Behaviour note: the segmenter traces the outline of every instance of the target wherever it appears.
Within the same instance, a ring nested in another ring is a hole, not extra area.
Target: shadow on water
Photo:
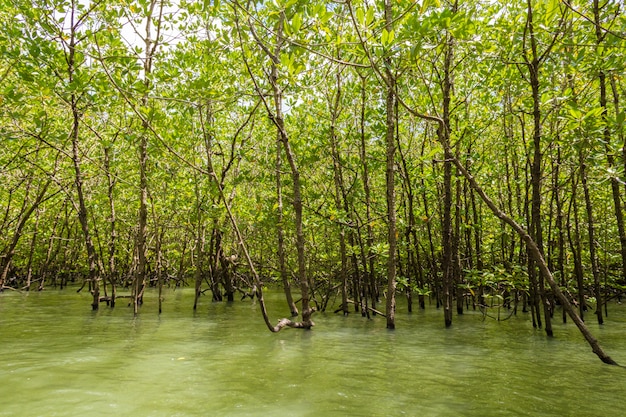
[[[167,291],[163,314],[157,315],[156,294],[149,294],[138,318],[121,301],[114,310],[104,307],[92,314],[87,296],[69,291],[2,295],[0,299],[0,416],[101,416],[118,415],[151,416],[419,416],[564,416],[568,415],[621,416],[625,412],[626,370],[604,365],[593,355],[573,324],[554,324],[555,338],[547,340],[542,331],[533,329],[527,316],[521,314],[506,321],[484,320],[476,311],[455,317],[452,328],[444,330],[442,313],[432,307],[407,315],[399,305],[396,331],[386,331],[384,318],[364,319],[355,314],[348,317],[317,312],[313,331],[288,329],[273,335],[266,330],[257,306],[251,302],[213,303],[205,296],[195,313],[193,309],[193,290]],[[588,323],[617,362],[626,363],[626,309],[612,304],[608,319],[603,327]],[[280,319],[284,302],[277,291],[267,295],[272,320]]]

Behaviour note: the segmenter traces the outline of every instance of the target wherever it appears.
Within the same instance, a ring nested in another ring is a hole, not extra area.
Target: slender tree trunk
[[[540,80],[539,81],[541,61],[538,54],[534,28],[533,11],[531,0],[528,0],[527,15],[527,26],[531,44],[532,56],[530,60],[526,56],[533,101],[533,154],[531,174],[532,195],[531,212],[531,235],[536,244],[543,257],[544,250],[543,233],[541,219],[541,212],[542,162],[542,138]],[[551,307],[544,286],[544,277],[533,259],[534,267],[539,270],[538,281],[539,296],[544,308],[545,331],[548,336],[552,336],[553,334],[550,317],[550,313]]]
[[[36,245],[38,239],[40,218],[40,211],[36,209],[35,216],[35,221],[34,228],[29,247],[29,252],[27,264],[27,274],[25,288],[26,291],[30,291],[31,284],[33,273],[33,256],[35,251]]]
[[[560,284],[563,288],[567,288],[567,279],[565,275],[565,255],[566,251],[565,244],[565,235],[563,219],[564,218],[563,203],[560,193],[559,181],[561,161],[561,149],[559,145],[557,145],[557,156],[553,166],[553,170],[554,174],[553,179],[553,190],[556,209],[556,219],[557,239],[556,248],[558,252],[556,257],[555,268],[556,272],[558,272],[560,279]],[[563,323],[566,323],[567,319],[567,315],[565,309],[563,309],[563,316],[562,314]]]
[[[292,317],[297,317],[299,314],[291,292],[291,285],[289,279],[289,274],[287,268],[286,261],[285,242],[284,244],[285,234],[283,226],[284,220],[282,182],[282,143],[280,137],[280,132],[277,132],[276,167],[276,182],[277,204],[277,252],[279,264],[279,271],[288,308]]]
[[[455,269],[454,263],[455,257],[454,250],[455,246],[453,241],[454,237],[452,226],[452,171],[454,155],[450,149],[444,149],[444,167],[443,190],[442,250],[443,254],[442,262],[443,278],[443,297],[444,319],[445,326],[448,327],[452,325],[452,315],[454,292],[455,292],[454,283],[455,279],[454,275]],[[445,142],[449,144],[451,123],[450,122],[450,105],[453,86],[454,84],[452,70],[455,43],[452,34],[447,33],[443,75],[442,94],[443,92],[443,111],[442,113],[443,127],[439,133]],[[453,7],[453,13],[456,12],[456,1]]]
[[[579,313],[580,318],[584,321],[584,313],[586,309],[583,269],[582,262],[582,246],[580,240],[577,195],[577,187],[575,179],[573,175],[571,181],[572,190],[570,204],[568,212],[568,227],[567,227],[569,243],[572,250],[572,255],[574,263],[574,274],[576,278],[577,286]],[[574,227],[571,226],[572,211],[573,211]],[[572,237],[572,232],[575,235]]]
[[[83,182],[83,176],[80,159],[79,136],[81,116],[81,112],[79,108],[79,97],[75,92],[71,92],[69,102],[72,115],[72,126],[70,134],[72,145],[72,158],[74,167],[75,179],[75,185],[78,199],[77,212],[84,238],[88,257],[89,271],[88,281],[93,295],[92,309],[97,310],[99,306],[99,275],[97,255],[92,239],[91,233],[88,222],[88,214],[84,195]],[[77,32],[78,24],[76,20],[77,6],[74,0],[72,0],[70,16],[70,39],[68,45],[68,50],[66,55],[68,80],[68,84],[72,85],[74,82],[76,67],[76,62]]]
[[[378,295],[379,294],[376,276],[374,267],[375,255],[372,250],[374,243],[374,237],[371,201],[371,194],[369,172],[369,167],[367,159],[366,130],[365,132],[367,95],[366,94],[367,78],[361,75],[361,87],[360,128],[360,159],[362,170],[364,192],[366,216],[366,228],[367,232],[366,239],[366,245],[367,249],[366,258],[368,260],[363,262],[364,269],[366,274],[363,294],[366,305],[369,293],[371,308],[375,311],[377,307]],[[369,311],[367,308],[366,313],[369,317]]]
[[[460,236],[462,203],[461,198],[461,190],[462,188],[460,175],[455,182],[455,191],[456,195],[455,200],[455,211],[452,247],[453,257],[453,267],[455,280],[453,281],[455,286],[456,304],[457,314],[462,315],[463,313],[464,290],[462,287],[462,276],[461,253],[460,246],[461,240]],[[459,159],[459,153],[457,147],[457,159]]]
[[[343,173],[336,129],[336,125],[339,114],[339,105],[341,98],[341,82],[340,73],[338,69],[336,76],[336,92],[330,104],[331,118],[330,134],[331,152],[333,163],[333,174],[335,190],[334,196],[336,209],[338,213],[343,213],[348,214],[347,197],[344,185]],[[345,227],[339,224],[339,243],[341,267],[340,271],[341,291],[342,300],[341,309],[344,315],[348,315],[349,311],[348,306],[348,262]]]
[[[413,293],[412,288],[415,284],[418,274],[419,266],[419,258],[418,241],[416,231],[416,222],[414,210],[414,202],[415,198],[411,175],[408,166],[407,159],[402,148],[398,136],[397,141],[398,152],[400,159],[403,176],[402,182],[405,194],[404,198],[406,211],[406,217],[409,221],[405,232],[407,263],[406,271],[407,285],[405,289],[405,293],[407,298],[407,304],[408,312],[412,312]],[[423,279],[418,279],[420,285]]]
[[[617,196],[621,196],[618,177],[612,175],[611,180],[612,191],[619,234],[622,263],[621,278],[620,282],[623,284],[626,283],[626,228],[624,224],[624,218],[622,209],[621,198],[614,198]],[[615,76],[611,76],[610,81],[613,97],[614,111],[616,115],[620,115],[620,109],[619,92],[616,85]],[[626,145],[623,133],[623,125],[618,126],[617,134],[622,151],[623,166],[626,173]],[[617,186],[616,190],[613,189]]]
[[[196,262],[194,276],[194,285],[195,293],[193,309],[197,310],[198,300],[202,293],[201,287],[204,273],[205,253],[206,229],[202,222],[201,210],[199,206],[197,210],[198,216],[198,223],[196,229],[197,236],[196,237],[195,250]]]
[[[396,300],[395,296],[396,284],[396,249],[397,245],[396,228],[395,185],[395,155],[396,147],[395,143],[396,121],[395,113],[396,107],[395,77],[392,72],[391,59],[388,57],[385,58],[386,96],[386,131],[385,135],[386,151],[386,188],[388,237],[387,285],[386,304],[387,329],[395,329],[395,318]],[[391,0],[385,0],[385,6],[384,10],[386,31],[390,33],[393,29],[393,25],[392,4]]]
[[[140,204],[138,217],[137,246],[138,263],[135,275],[133,289],[133,298],[134,314],[137,315],[139,306],[143,303],[143,296],[146,280],[147,258],[147,241],[148,191],[147,167],[148,159],[148,139],[149,121],[145,118],[142,122],[143,131],[140,137],[139,150],[139,157],[140,173],[139,184]],[[159,43],[159,38],[164,4],[159,0],[150,0],[148,11],[146,18],[145,30],[146,34],[144,40],[145,52],[143,69],[144,71],[144,79],[143,81],[145,92],[142,98],[142,106],[147,107],[148,103],[148,92],[151,88],[152,63]],[[160,1],[159,15],[157,19],[157,32],[153,40],[152,35],[153,21],[155,9]]]
[[[74,121],[71,135],[73,144],[72,149],[72,153],[74,165],[75,177],[75,183],[78,199],[78,214],[79,220],[85,241],[88,256],[89,272],[89,280],[93,295],[92,309],[97,310],[99,306],[99,273],[97,265],[97,253],[93,244],[90,230],[88,222],[88,217],[86,204],[84,196],[83,183],[83,177],[80,163],[79,140],[78,133],[80,117],[77,110],[73,111],[74,117]]]
[[[306,274],[306,266],[305,243],[303,227],[303,210],[301,188],[300,173],[288,137],[285,135],[284,124],[282,116],[282,103],[280,99],[275,101],[276,105],[276,122],[283,134],[282,141],[291,170],[291,174],[293,185],[293,203],[295,217],[296,233],[296,240],[298,267],[298,276],[300,284],[302,308],[302,324],[306,327],[312,327],[313,325],[311,318],[313,311],[310,306],[310,286]],[[279,92],[275,87],[275,95]]]
[[[114,193],[114,188],[116,184],[116,180],[111,172],[111,148],[107,145],[104,149],[104,166],[108,184],[107,191],[107,195],[109,204],[110,216],[110,227],[108,247],[108,254],[109,280],[111,288],[111,293],[109,305],[111,308],[115,308],[116,298],[117,275],[116,258],[117,231],[116,224],[116,215]]]
[[[146,265],[147,261],[146,257],[147,225],[147,161],[148,157],[147,152],[147,135],[143,134],[140,140],[139,152],[140,170],[140,182],[139,186],[140,194],[140,204],[138,222],[137,241],[137,257],[138,257],[133,286],[133,304],[134,314],[137,315],[139,307],[143,302],[142,298],[146,279]]]
[[[209,265],[208,267],[210,275],[210,280],[212,296],[212,300],[216,302],[220,302],[224,300],[219,285],[222,279],[222,274],[226,273],[221,267],[220,259],[223,257],[222,244],[222,232],[217,217],[213,221],[213,227],[211,233],[211,238],[209,248]]]
[[[161,314],[162,312],[163,294],[163,254],[161,249],[164,236],[165,232],[165,228],[163,228],[162,232],[157,234],[156,245],[155,249],[156,257],[156,274],[158,290],[158,313]]]
[[[607,99],[607,87],[606,74],[604,70],[600,69],[598,75],[600,87],[600,94],[599,103],[602,110],[602,118],[604,123],[603,138],[609,171],[615,169],[615,162],[611,147],[612,137],[608,120]],[[622,258],[622,271],[626,274],[626,234],[622,209],[621,201],[619,180],[616,175],[611,175],[611,187],[615,214],[620,240],[620,246]],[[595,256],[595,240],[590,240],[590,247],[594,280],[595,294],[597,302],[595,312],[599,324],[603,324],[602,308],[603,304],[597,260]],[[600,9],[599,0],[593,0],[593,10],[595,26],[596,42],[598,48],[600,48],[605,36],[601,28],[602,23],[600,15]],[[587,206],[588,216],[591,216],[591,202],[586,192],[585,198]],[[592,218],[589,218],[589,231],[590,239],[592,239],[594,230],[592,222]],[[583,185],[586,189],[586,179]]]
[[[422,203],[424,207],[424,217],[428,239],[429,257],[429,266],[431,278],[431,285],[434,290],[434,294],[437,304],[437,308],[439,308],[439,295],[440,289],[439,268],[439,264],[435,247],[433,232],[431,213],[429,208],[430,202],[428,197],[426,184],[424,179],[425,177],[425,172],[423,159],[425,154],[426,142],[426,138],[422,144],[420,155],[421,162],[420,163],[420,172],[421,176],[420,181],[420,187],[422,191],[421,195]]]
[[[277,65],[284,41],[282,32],[284,24],[285,14],[281,11],[280,20],[278,26],[276,47],[274,53],[270,57],[272,61],[270,76],[270,81],[274,103],[273,113],[270,117],[277,128],[287,161],[289,165],[293,189],[292,204],[294,209],[298,271],[298,278],[300,286],[302,307],[302,320],[301,324],[305,329],[314,326],[311,317],[313,310],[310,306],[310,286],[306,271],[305,241],[303,227],[303,212],[302,189],[299,168],[287,133],[285,129],[283,113],[283,99],[282,90],[278,84],[278,70]],[[257,42],[261,43],[260,39],[256,38]]]
[[[589,243],[589,251],[592,273],[594,280],[594,291],[596,299],[596,313],[599,324],[603,324],[602,308],[603,302],[600,283],[600,274],[596,250],[597,248],[595,234],[595,223],[593,214],[593,210],[589,188],[587,182],[587,172],[585,159],[581,152],[579,155],[579,163],[581,182],[583,187],[585,206],[587,217],[587,223]]]

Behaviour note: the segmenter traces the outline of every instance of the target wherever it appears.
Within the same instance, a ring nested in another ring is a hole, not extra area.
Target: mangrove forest
[[[602,325],[626,290],[626,115],[626,10],[622,0],[260,0],[0,0],[0,305],[8,293],[63,289],[90,295],[84,310],[129,309],[129,317],[147,314],[148,296],[155,312],[166,314],[171,301],[161,294],[172,289],[194,289],[185,308],[197,310],[219,302],[255,303],[259,319],[271,332],[309,330],[322,312],[355,320],[383,318],[386,329],[399,329],[398,316],[431,308],[440,314],[441,333],[470,311],[499,320],[522,315],[545,337],[559,336],[555,325],[576,326],[601,361],[616,364],[588,329],[588,323]],[[281,315],[266,309],[267,290],[280,291]]]

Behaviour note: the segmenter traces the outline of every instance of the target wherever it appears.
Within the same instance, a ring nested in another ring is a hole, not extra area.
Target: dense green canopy
[[[199,295],[206,281],[214,300],[250,295],[274,281],[285,287],[290,313],[299,313],[288,287],[298,285],[305,328],[312,308],[323,309],[336,293],[341,299],[340,312],[385,313],[392,328],[396,293],[420,299],[429,296],[444,308],[446,326],[452,322],[451,310],[504,304],[531,310],[533,323],[549,332],[559,290],[584,314],[589,303],[601,322],[603,304],[626,289],[625,174],[624,119],[626,19],[621,1],[544,0],[536,1],[458,0],[336,1],[275,0],[270,2],[131,0],[94,1],[0,0],[0,227],[1,287],[27,290],[78,281],[94,292],[94,305],[114,302],[116,287],[127,288],[139,306],[144,285],[196,285]],[[551,275],[547,276],[525,239],[488,205],[484,198],[529,234]],[[386,309],[378,304],[386,296]]]

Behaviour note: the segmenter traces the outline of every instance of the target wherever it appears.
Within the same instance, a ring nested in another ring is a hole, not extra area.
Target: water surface
[[[194,314],[192,289],[165,292],[164,313],[157,315],[156,294],[149,292],[139,317],[134,318],[122,299],[113,311],[104,305],[98,312],[90,311],[90,296],[67,290],[25,294],[12,292],[0,294],[0,416],[289,416],[623,416],[626,412],[626,369],[605,365],[595,357],[572,323],[564,325],[555,319],[555,338],[547,339],[542,331],[533,329],[527,315],[521,313],[506,321],[484,320],[477,311],[454,317],[452,329],[444,329],[442,313],[431,306],[408,315],[400,302],[395,331],[386,331],[384,317],[368,320],[354,314],[346,317],[329,313],[315,313],[316,327],[311,331],[287,329],[275,335],[266,330],[257,305],[250,302],[213,303],[205,296]],[[626,365],[626,309],[612,303],[603,328],[594,323],[591,314],[587,322],[611,357]],[[278,291],[268,294],[270,314],[275,321],[284,316],[285,305]]]

